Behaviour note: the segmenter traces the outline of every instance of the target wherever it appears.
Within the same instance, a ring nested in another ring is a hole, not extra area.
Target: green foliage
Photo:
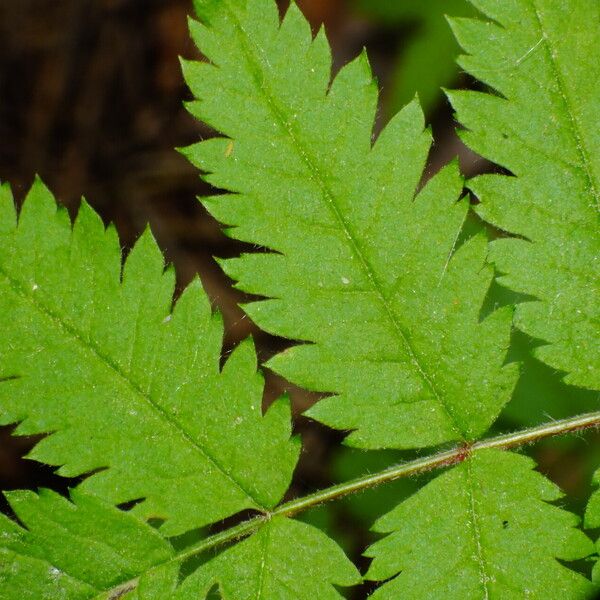
[[[461,137],[472,149],[509,170],[515,176],[485,175],[468,182],[481,201],[477,212],[487,221],[512,235],[491,244],[491,259],[502,274],[498,282],[532,299],[517,306],[516,325],[531,336],[545,342],[534,354],[553,368],[566,372],[565,382],[596,390],[600,389],[600,241],[599,217],[600,199],[600,134],[597,124],[600,117],[600,65],[597,55],[600,6],[596,0],[569,0],[558,3],[551,0],[513,0],[501,3],[490,0],[473,0],[473,4],[492,20],[455,19],[452,23],[458,39],[469,55],[459,59],[462,67],[489,86],[495,93],[453,92],[449,96],[466,130]]]
[[[441,88],[454,84],[459,74],[459,68],[455,61],[460,49],[447,23],[446,16],[470,16],[475,12],[467,0],[359,0],[358,5],[361,12],[375,19],[383,24],[412,25],[416,31],[402,39],[402,45],[392,78],[392,89],[387,93],[392,115],[412,99],[416,91],[425,112],[429,115],[442,98]]]
[[[481,201],[478,212],[485,220],[513,235],[492,243],[490,257],[502,274],[498,282],[531,298],[517,306],[515,324],[523,331],[544,342],[533,353],[552,368],[564,371],[566,383],[600,391],[600,237],[599,220],[600,198],[600,140],[597,123],[600,116],[600,68],[597,58],[598,29],[600,22],[600,5],[592,0],[562,2],[517,0],[502,5],[488,0],[478,0],[473,3],[493,21],[453,20],[454,33],[469,55],[459,59],[462,67],[492,88],[490,93],[452,92],[450,98],[466,131],[461,136],[471,148],[511,171],[514,176],[485,175],[468,182]],[[593,496],[586,515],[586,526],[596,528],[600,525],[598,491]],[[593,579],[599,580],[596,567]],[[564,32],[577,32],[572,37]]]
[[[600,471],[597,471],[594,477],[594,484],[595,490],[591,497],[586,510],[585,517],[585,527],[591,529],[600,529],[600,488]],[[592,579],[595,583],[600,584],[600,562],[597,562],[594,567],[592,574]],[[600,555],[600,539],[598,539],[596,543],[597,551]]]
[[[212,184],[236,193],[203,200],[211,214],[231,226],[230,235],[277,252],[246,255],[221,263],[240,289],[271,299],[246,305],[245,310],[263,330],[293,339],[311,342],[288,350],[267,363],[269,367],[298,385],[314,391],[334,393],[308,413],[331,427],[352,431],[346,443],[366,448],[430,446],[452,440],[472,440],[486,431],[510,397],[516,380],[516,366],[503,364],[510,336],[511,308],[505,307],[480,320],[480,311],[494,273],[485,262],[487,242],[482,232],[458,244],[468,208],[467,201],[457,202],[463,185],[456,164],[449,165],[414,198],[431,143],[419,107],[413,102],[400,112],[372,145],[372,134],[378,94],[364,54],[342,69],[328,89],[331,72],[330,51],[322,32],[313,41],[308,24],[292,4],[281,26],[272,0],[223,2],[206,15],[211,26],[192,25],[192,36],[211,63],[185,63],[183,72],[198,101],[190,105],[192,113],[228,137],[201,142],[185,152]],[[292,71],[287,56],[296,56]]]
[[[514,426],[530,426],[545,420],[549,414],[556,419],[594,410],[598,405],[599,396],[598,392],[569,385],[564,382],[562,373],[558,372],[535,358],[533,354],[541,343],[532,339],[518,331],[514,331],[511,342],[510,360],[521,363],[521,376],[516,386],[512,399],[502,416]]]
[[[543,388],[557,398],[576,384],[589,389],[578,399],[590,403],[599,384],[597,179],[600,147],[597,131],[599,66],[590,56],[600,8],[590,0],[559,5],[548,0],[472,1],[494,21],[455,20],[453,27],[470,55],[461,64],[500,94],[453,92],[468,144],[515,174],[478,177],[469,184],[482,200],[477,213],[508,234],[489,244],[484,228],[472,219],[456,162],[423,184],[423,171],[431,143],[418,102],[412,101],[373,139],[378,94],[364,53],[332,78],[330,49],[323,31],[313,38],[307,22],[293,3],[281,23],[275,0],[198,0],[191,34],[208,62],[184,62],[184,73],[196,98],[189,110],[223,135],[185,150],[210,183],[231,193],[203,200],[212,214],[229,226],[229,235],[267,250],[221,262],[241,290],[264,297],[244,307],[261,328],[299,343],[268,362],[269,367],[302,387],[330,395],[309,411],[310,416],[349,434],[345,441],[364,452],[351,468],[363,470],[375,459],[363,449],[408,450],[456,442],[456,449],[434,455],[429,466],[449,467],[443,475],[396,485],[393,498],[374,494],[348,505],[355,512],[388,512],[374,524],[381,537],[365,553],[373,559],[365,578],[382,583],[373,598],[531,599],[587,600],[598,587],[565,563],[594,556],[594,545],[578,528],[578,517],[555,505],[563,496],[556,486],[534,470],[533,460],[505,450],[533,439],[524,433],[474,445],[496,420],[516,388],[519,359],[529,369],[531,346],[546,366],[567,372],[565,380]],[[291,436],[289,401],[281,399],[262,411],[263,384],[251,341],[241,343],[221,367],[223,324],[196,280],[173,302],[174,276],[147,230],[123,262],[118,237],[84,202],[74,224],[38,180],[18,212],[8,187],[0,188],[0,424],[16,424],[16,435],[44,435],[29,457],[57,467],[59,474],[83,479],[68,500],[48,490],[7,494],[16,519],[0,516],[0,595],[6,599],[187,600],[220,597],[230,600],[301,600],[340,598],[339,588],[356,585],[362,578],[338,546],[319,529],[288,517],[321,501],[368,487],[369,477],[281,505],[299,456],[300,440]],[[521,296],[496,306],[488,247],[505,286]],[[594,494],[587,511],[586,526],[600,527],[600,493]],[[519,334],[509,351],[515,301],[517,326],[543,344]],[[557,35],[560,22],[577,27],[577,38]],[[516,391],[526,401],[534,385],[524,377]],[[254,515],[229,529],[220,521]]]
[[[76,491],[72,492],[73,504],[50,490],[42,490],[39,495],[26,491],[7,494],[11,506],[27,530],[0,514],[0,597],[38,600],[44,598],[88,599],[97,597],[112,598],[110,590],[119,589],[130,598],[172,600],[190,600],[205,597],[216,583],[224,596],[233,600],[290,597],[309,600],[316,598],[339,598],[339,593],[330,585],[349,586],[360,582],[359,574],[336,544],[321,532],[311,526],[280,517],[273,518],[253,536],[205,563],[178,586],[179,566],[173,561],[175,553],[171,545],[155,530],[131,514],[119,510],[92,496]],[[140,585],[127,585],[141,577]]]
[[[263,380],[256,372],[256,357],[249,341],[237,348],[220,372],[222,324],[196,280],[173,307],[174,270],[164,268],[164,259],[148,231],[140,238],[121,270],[121,249],[114,228],[105,229],[97,215],[84,202],[73,229],[66,210],[58,210],[49,192],[38,181],[32,189],[17,220],[10,191],[3,187],[0,204],[0,313],[9,316],[0,322],[0,362],[5,380],[0,386],[1,421],[6,424],[18,422],[17,434],[53,433],[37,444],[30,457],[58,467],[61,475],[75,476],[102,469],[85,480],[82,487],[116,504],[144,498],[133,510],[139,517],[164,519],[162,531],[169,536],[222,519],[246,508],[271,509],[286,491],[299,451],[299,440],[290,440],[290,415],[287,401],[276,402],[264,417],[261,411]]]
[[[205,565],[185,581],[176,599],[204,598],[213,585],[218,582],[221,595],[229,600],[252,600],[260,598],[311,600],[315,599],[334,600],[340,597],[338,593],[331,585],[350,586],[360,582],[360,576],[337,545],[325,535],[309,525],[276,516],[254,536],[226,550]]]
[[[374,515],[386,512],[392,508],[400,501],[418,490],[429,478],[424,476],[419,478],[402,478],[385,486],[377,487],[367,490],[360,494],[350,495],[342,500],[346,509],[356,518],[368,527],[372,524]],[[402,452],[389,450],[371,451],[365,451],[341,446],[332,461],[332,469],[335,481],[341,482],[348,481],[367,474],[378,472],[393,464],[397,464],[407,460]]]
[[[164,520],[159,533],[170,537],[250,508],[269,512],[288,488],[298,455],[300,440],[290,437],[289,401],[281,398],[262,415],[262,378],[256,373],[256,359],[251,342],[242,343],[219,370],[222,325],[197,281],[191,284],[172,307],[174,277],[148,231],[140,238],[122,267],[119,241],[113,228],[105,229],[97,215],[84,202],[73,227],[65,209],[58,209],[48,190],[38,180],[29,194],[18,217],[9,189],[3,186],[0,198],[0,358],[0,401],[3,423],[19,422],[18,434],[49,433],[31,452],[30,457],[60,467],[61,474],[78,475],[102,469],[86,478],[73,495],[74,505],[51,493],[18,492],[9,496],[11,506],[28,531],[2,517],[0,580],[9,598],[40,597],[90,598],[142,576],[135,598],[198,598],[197,587],[210,578],[227,586],[230,573],[220,571],[220,560],[208,561],[187,585],[177,589],[179,567],[170,544],[142,520]],[[314,573],[318,563],[336,585],[356,584],[359,575],[335,544],[313,527],[278,518],[233,552],[254,553],[253,545],[273,534],[254,565],[280,563],[293,555],[299,572]],[[142,498],[127,514],[109,506]],[[339,596],[324,578],[320,578],[319,593]],[[252,596],[257,599],[273,597],[265,579],[265,591]],[[264,577],[275,567],[267,566]]]
[[[50,490],[41,490],[39,495],[26,491],[13,492],[7,495],[10,505],[26,529],[0,514],[0,597],[7,599],[33,600],[63,598],[70,600],[91,598],[137,576],[155,565],[168,561],[174,554],[172,547],[158,532],[129,513],[123,512],[96,498],[77,491],[72,492],[73,504]]]
[[[589,539],[574,527],[579,523],[575,516],[547,503],[558,500],[562,495],[558,488],[532,469],[535,465],[532,460],[515,454],[496,450],[485,450],[474,454],[460,465],[438,477],[375,523],[375,531],[391,534],[368,549],[367,555],[375,558],[366,577],[382,581],[401,573],[376,591],[374,599],[403,598],[409,600],[427,597],[460,600],[486,598],[555,600],[592,597],[593,589],[589,581],[554,560],[572,561],[593,554],[593,547]]]

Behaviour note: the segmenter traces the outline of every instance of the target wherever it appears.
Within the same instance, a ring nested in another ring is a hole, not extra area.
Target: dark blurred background
[[[168,260],[177,266],[180,290],[198,272],[214,304],[224,315],[227,328],[224,354],[249,333],[255,336],[261,361],[284,348],[286,342],[257,331],[236,305],[245,298],[233,289],[212,258],[233,256],[249,249],[225,237],[195,198],[211,191],[185,159],[174,150],[212,134],[187,114],[182,103],[190,97],[180,74],[178,56],[200,59],[187,34],[187,17],[192,14],[191,0],[0,0],[0,180],[10,182],[20,202],[35,174],[39,174],[63,204],[75,211],[83,194],[106,222],[115,221],[125,249],[129,248],[148,222]],[[336,69],[366,46],[383,93],[379,126],[418,91],[436,139],[427,173],[433,173],[450,158],[459,155],[463,172],[470,176],[493,167],[467,150],[455,136],[452,114],[439,86],[478,87],[453,63],[458,50],[443,14],[465,16],[473,13],[464,0],[298,0],[315,29],[324,21],[334,52]],[[339,448],[342,437],[299,416],[316,398],[267,373],[266,403],[288,390],[297,416],[296,430],[303,435],[305,448],[291,494],[299,494],[388,465],[411,454],[394,452],[358,452]],[[498,428],[507,430],[595,408],[598,396],[563,385],[559,375],[527,356],[535,341],[516,334],[510,359],[524,361],[524,376]],[[305,517],[331,530],[355,559],[368,539],[369,521],[420,483],[411,479],[312,512]],[[540,444],[532,450],[541,467],[570,494],[570,506],[580,508],[590,490],[590,476],[600,454],[593,434]],[[53,470],[23,459],[34,440],[10,437],[11,428],[0,429],[0,489],[47,486],[63,489],[73,483],[54,477]],[[510,301],[498,289],[490,302]]]

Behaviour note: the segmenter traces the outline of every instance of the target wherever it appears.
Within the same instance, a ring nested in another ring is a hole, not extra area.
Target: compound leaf
[[[336,395],[320,402],[308,414],[333,427],[352,431],[346,442],[359,447],[421,447],[453,440],[473,439],[486,431],[510,397],[516,378],[515,365],[503,365],[510,334],[511,308],[502,308],[481,321],[480,310],[494,274],[485,263],[487,239],[481,233],[459,244],[469,203],[458,200],[463,186],[456,163],[447,167],[417,194],[431,142],[418,103],[412,102],[389,123],[374,145],[372,137],[378,93],[365,54],[342,69],[331,84],[331,55],[323,30],[313,39],[307,22],[293,3],[281,24],[274,0],[229,0],[196,4],[204,24],[192,23],[192,36],[210,63],[184,63],[184,72],[197,101],[189,106],[192,113],[228,137],[207,140],[187,149],[186,154],[212,184],[235,193],[203,200],[214,216],[231,226],[231,236],[275,251],[224,261],[222,266],[243,290],[269,299],[245,305],[246,312],[263,330],[306,343],[276,356],[267,366],[304,388]]]
[[[116,598],[147,600],[196,600],[207,597],[217,583],[223,596],[232,600],[270,600],[274,598],[301,600],[341,598],[334,586],[349,586],[361,582],[358,572],[335,543],[314,527],[282,517],[274,517],[251,536],[210,559],[180,583],[180,561],[171,545],[154,529],[130,513],[119,510],[103,501],[77,490],[71,492],[72,503],[50,490],[41,490],[39,496],[26,490],[7,494],[10,505],[25,528],[0,514],[0,596],[8,600],[33,600],[61,598],[67,600],[112,600]]]
[[[290,482],[299,452],[299,438],[290,439],[290,413],[288,400],[278,400],[262,414],[262,380],[256,370],[256,357],[251,343],[243,342],[220,368],[222,325],[197,281],[188,287],[172,308],[173,278],[148,231],[136,244],[122,268],[120,246],[114,229],[105,227],[89,206],[83,204],[73,226],[65,209],[58,209],[50,193],[39,181],[35,183],[18,216],[8,187],[0,187],[0,364],[7,375],[0,376],[0,404],[3,423],[18,422],[17,434],[49,433],[30,453],[34,458],[60,467],[62,474],[79,475],[100,468],[72,492],[73,504],[51,491],[10,493],[10,504],[26,530],[6,517],[0,518],[0,594],[4,598],[116,599],[120,598],[197,600],[207,579],[230,587],[229,556],[236,557],[240,590],[253,585],[253,599],[293,598],[286,586],[307,590],[305,597],[340,597],[333,585],[351,585],[360,581],[358,572],[332,540],[313,528],[281,517],[268,520],[254,535],[207,562],[187,583],[180,563],[201,550],[175,552],[163,535],[172,536],[248,509],[269,512],[280,500]],[[241,574],[258,569],[264,592]],[[110,504],[139,500],[127,513]],[[162,522],[160,533],[143,521],[152,518]]]

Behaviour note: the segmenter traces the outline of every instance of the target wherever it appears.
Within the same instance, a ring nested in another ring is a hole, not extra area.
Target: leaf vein
[[[489,596],[488,579],[486,569],[486,562],[481,541],[481,534],[474,494],[473,485],[473,477],[471,459],[466,459],[465,464],[468,482],[465,487],[468,495],[469,509],[471,520],[471,532],[475,543],[476,557],[480,575],[484,600],[489,600]]]
[[[410,358],[411,362],[437,401],[449,417],[454,431],[462,440],[465,436],[465,428],[460,425],[451,408],[437,389],[433,379],[424,369],[410,340],[410,336],[401,326],[390,305],[389,300],[383,292],[383,288],[358,241],[357,237],[341,212],[337,203],[336,197],[327,184],[326,179],[300,142],[291,127],[267,90],[267,81],[257,81],[257,90],[263,97],[281,129],[288,135],[293,145],[309,172],[310,177],[319,187],[328,207],[344,233],[347,240],[353,251],[358,258],[366,277],[370,281],[392,327],[395,337],[400,340]],[[256,71],[258,67],[252,52],[247,47],[246,39],[253,39],[247,33],[230,4],[226,0],[225,4],[237,29],[243,34],[241,41],[249,64]],[[271,70],[271,66],[260,47],[255,46],[264,59],[264,63]]]

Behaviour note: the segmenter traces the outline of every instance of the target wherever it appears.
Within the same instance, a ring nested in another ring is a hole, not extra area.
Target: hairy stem
[[[342,483],[283,504],[275,510],[272,514],[289,516],[308,509],[316,505],[408,476],[419,474],[437,468],[449,466],[463,461],[474,451],[495,448],[504,450],[533,443],[546,438],[600,426],[600,412],[594,412],[548,423],[528,429],[483,440],[470,445],[460,445],[446,451],[390,467],[380,472],[360,477],[351,481]]]
[[[487,439],[467,445],[463,444],[445,451],[390,467],[377,473],[360,477],[350,481],[335,485],[283,504],[270,513],[258,515],[235,526],[204,539],[180,552],[169,562],[180,562],[206,551],[247,536],[253,533],[263,524],[274,516],[291,516],[326,502],[333,500],[401,478],[460,463],[469,457],[475,451],[492,448],[505,450],[537,442],[545,438],[562,435],[600,426],[600,411],[551,422],[524,430]],[[119,591],[127,592],[137,587],[137,578],[112,589],[112,594],[97,597],[113,599],[119,597]]]

